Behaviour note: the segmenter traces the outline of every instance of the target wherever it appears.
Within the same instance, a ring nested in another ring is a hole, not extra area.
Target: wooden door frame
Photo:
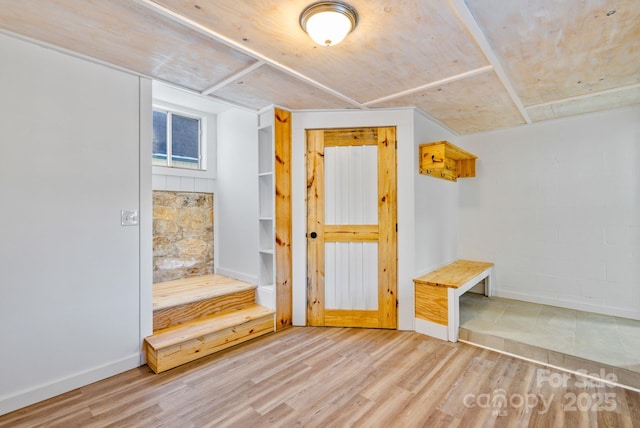
[[[378,245],[378,311],[349,311],[359,322],[360,326],[397,329],[397,271],[397,150],[396,127],[377,127],[371,128],[306,129],[306,155],[305,160],[307,175],[307,234],[312,230],[318,235],[312,242],[307,235],[307,325],[326,325],[328,315],[331,319],[331,324],[336,324],[338,310],[324,310],[324,241],[331,233],[332,227],[324,225],[324,196],[315,184],[324,180],[324,146],[374,145],[378,147],[377,165],[378,171],[378,227],[374,232],[370,228],[354,225],[348,233],[362,236],[363,241],[375,234]],[[315,263],[308,262],[315,259]]]

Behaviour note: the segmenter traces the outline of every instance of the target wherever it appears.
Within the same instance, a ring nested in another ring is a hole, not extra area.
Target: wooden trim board
[[[325,225],[324,230],[325,242],[378,242],[378,224],[374,225]]]
[[[397,328],[397,213],[397,174],[396,127],[380,127],[377,135],[378,151],[378,222],[379,226],[378,249],[378,279],[380,284],[378,288],[379,296],[379,328]]]
[[[276,108],[274,112],[275,119],[274,134],[275,166],[275,258],[276,331],[292,325],[292,297],[293,293],[292,272],[292,203],[291,194],[292,188],[291,183],[292,135],[291,112]]]

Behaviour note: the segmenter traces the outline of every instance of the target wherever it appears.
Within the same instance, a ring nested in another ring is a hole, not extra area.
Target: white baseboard
[[[626,308],[622,308],[592,303],[578,301],[563,297],[549,297],[533,295],[528,293],[524,293],[519,291],[501,290],[494,290],[493,296],[524,301],[528,302],[548,305],[571,309],[596,313],[606,315],[627,318],[636,320],[640,320],[640,311]]]
[[[252,284],[256,285],[258,281],[256,276],[249,275],[231,270],[226,269],[224,268],[218,267],[215,269],[215,273]]]
[[[123,359],[60,379],[12,394],[0,397],[0,415],[5,414],[75,389],[140,366],[141,357],[139,353],[135,353]]]
[[[258,286],[256,292],[256,303],[260,305],[268,308],[275,311],[275,293],[273,287],[266,287]]]
[[[429,321],[418,318],[415,318],[415,331],[419,333],[443,340],[448,341],[448,329],[446,325],[442,325]]]

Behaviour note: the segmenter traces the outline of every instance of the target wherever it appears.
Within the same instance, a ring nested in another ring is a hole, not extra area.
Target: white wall
[[[640,319],[640,107],[627,108],[492,132],[460,137],[460,145],[479,156],[477,178],[460,182],[459,255],[464,258],[481,259],[495,262],[497,275],[497,295],[505,297]]]
[[[121,227],[120,209],[139,209],[140,174],[140,105],[151,100],[139,99],[144,85],[140,78],[0,35],[0,128],[3,134],[0,140],[0,194],[2,198],[0,213],[0,330],[2,362],[0,366],[0,414],[137,366],[140,362],[141,322],[146,324],[148,317],[140,312],[139,227]]]
[[[464,179],[453,182],[419,174],[418,161],[418,148],[419,144],[446,140],[457,145],[457,136],[450,131],[416,111],[415,115],[415,130],[414,163],[405,167],[412,169],[415,181],[414,197],[415,201],[415,278],[454,261],[457,257],[458,225],[458,204],[459,186]]]
[[[218,114],[218,162],[216,192],[214,200],[215,224],[215,256],[216,272],[228,276],[256,284],[258,272],[258,133],[258,114],[235,108]]]
[[[305,129],[320,128],[397,126],[398,154],[398,272],[399,328],[405,330],[413,330],[413,286],[412,281],[414,270],[413,262],[414,242],[413,230],[414,218],[413,189],[414,183],[413,168],[403,167],[414,163],[413,109],[400,109],[396,110],[304,112],[293,112],[292,117],[292,183],[293,235],[292,239],[293,261],[293,325],[306,325],[306,204]]]

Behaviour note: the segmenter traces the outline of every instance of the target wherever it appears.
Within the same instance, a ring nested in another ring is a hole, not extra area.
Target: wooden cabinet
[[[258,215],[259,229],[259,264],[257,298],[259,304],[276,310],[276,330],[291,325],[292,312],[291,213],[291,112],[276,108],[270,108],[260,112],[258,128],[258,183],[259,211]]]
[[[446,141],[440,141],[438,142],[427,143],[419,145],[419,172],[422,174],[455,182],[458,178],[475,177],[475,168],[476,156]]]

